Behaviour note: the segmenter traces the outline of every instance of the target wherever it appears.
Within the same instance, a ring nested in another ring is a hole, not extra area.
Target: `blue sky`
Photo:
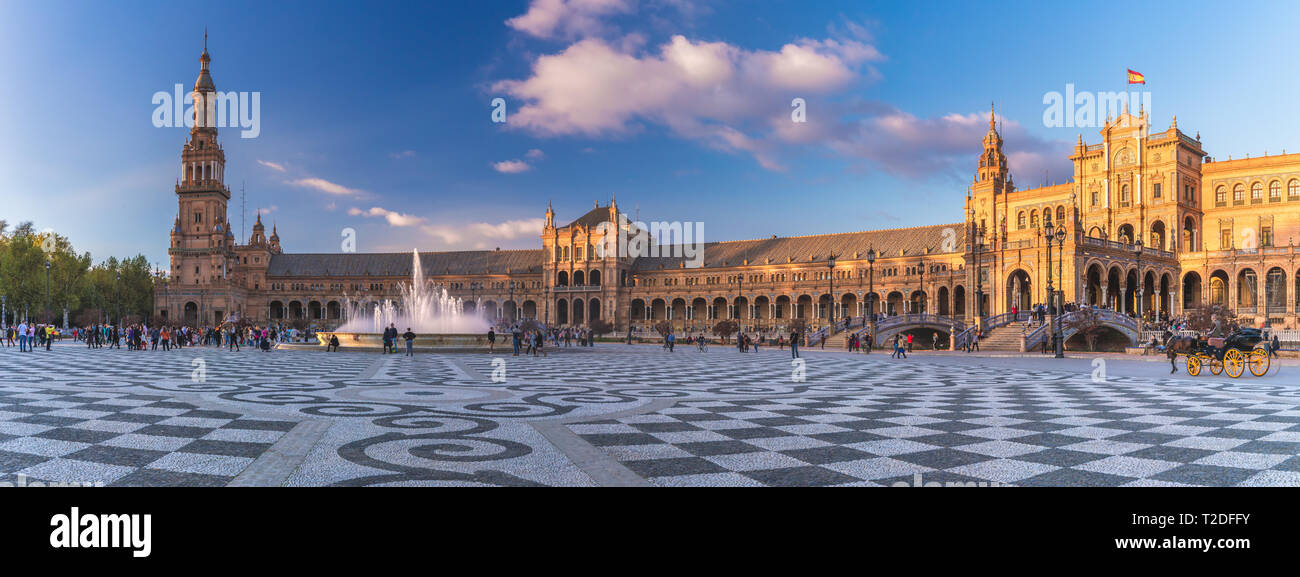
[[[1296,115],[1297,4],[1253,1],[1232,11],[1210,2],[1091,3],[1074,7],[1042,2],[911,3],[846,1],[536,0],[428,3],[224,2],[209,9],[191,3],[10,1],[0,7],[0,218],[52,228],[95,256],[146,254],[153,263],[166,263],[167,231],[177,210],[173,189],[185,129],[153,127],[153,93],[194,84],[206,25],[217,89],[261,93],[261,133],[250,140],[224,129],[232,223],[239,231],[239,184],[247,188],[249,229],[256,207],[267,209],[289,252],[337,252],[342,228],[356,229],[359,251],[537,247],[537,224],[549,199],[563,222],[612,197],[645,220],[703,220],[709,241],[959,222],[962,202],[992,100],[996,102],[1020,187],[1067,179],[1065,153],[1079,134],[1096,143],[1098,130],[1043,126],[1044,94],[1073,83],[1079,91],[1123,91],[1125,67],[1145,73],[1157,130],[1176,114],[1182,131],[1201,134],[1207,151],[1220,159],[1300,148],[1300,116]],[[792,98],[804,98],[809,122],[797,126],[788,120]],[[508,123],[491,123],[491,99],[506,99]]]

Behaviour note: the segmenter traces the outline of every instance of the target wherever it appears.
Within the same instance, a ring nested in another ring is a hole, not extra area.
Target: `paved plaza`
[[[1035,485],[1300,485],[1300,368],[1288,362],[1261,379],[1169,375],[1167,363],[1113,356],[1065,359],[915,353],[908,360],[808,350],[800,377],[786,350],[746,354],[716,346],[704,353],[685,346],[670,354],[655,346],[608,345],[554,350],[545,358],[479,354],[422,354],[412,358],[372,353],[276,350],[269,353],[198,348],[164,353],[94,350],[68,344],[27,354],[0,348],[0,482],[51,482],[186,486],[269,485],[431,485],[884,486],[917,480]]]

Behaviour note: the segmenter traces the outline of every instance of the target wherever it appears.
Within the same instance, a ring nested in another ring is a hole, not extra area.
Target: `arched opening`
[[[280,301],[272,301],[269,306],[269,314],[271,319],[276,320],[283,320],[285,317],[285,309],[284,304]]]
[[[1258,280],[1256,272],[1253,269],[1247,268],[1242,270],[1238,273],[1237,284],[1237,314],[1254,314],[1258,306]]]
[[[556,286],[568,286],[568,281],[569,277],[567,271],[558,271],[556,279]]]
[[[1119,226],[1117,240],[1122,243],[1129,244],[1133,243],[1135,238],[1134,233],[1134,228],[1130,223]]]
[[[517,309],[517,305],[514,301],[508,300],[503,303],[503,307],[504,320],[512,323],[518,320]]]
[[[1032,287],[1032,282],[1028,273],[1022,269],[1017,269],[1009,275],[1007,283],[1005,311],[1010,312],[1013,308],[1024,312],[1033,304]]]
[[[1183,228],[1183,250],[1189,252],[1199,252],[1195,221],[1193,217],[1189,216],[1184,219]]]
[[[1120,311],[1123,300],[1123,296],[1121,293],[1121,274],[1120,269],[1116,266],[1112,266],[1108,271],[1106,288],[1103,301],[1106,307],[1116,311]]]
[[[556,302],[556,324],[562,326],[569,324],[568,303],[567,299],[561,299]]]
[[[317,301],[311,301],[308,305],[308,309],[309,319],[314,320],[318,320],[322,319],[323,308],[321,303]]]
[[[1100,265],[1094,263],[1088,267],[1084,282],[1085,282],[1083,303],[1089,305],[1102,305],[1101,293],[1103,288],[1102,281],[1102,269]]]
[[[1284,270],[1279,267],[1275,267],[1267,270],[1265,282],[1265,316],[1283,316],[1286,312],[1286,282]]]
[[[483,302],[482,309],[484,318],[491,321],[495,321],[498,320],[499,307],[495,300],[488,300]]]
[[[671,303],[671,319],[674,320],[676,325],[681,326],[685,326],[688,319],[686,301],[682,298],[675,298]]]
[[[965,318],[967,309],[966,298],[966,291],[963,285],[956,285],[953,290],[953,316],[959,318]]]
[[[822,319],[829,319],[829,310],[832,302],[829,294],[822,294],[817,297],[817,318]]]
[[[572,303],[572,324],[577,325],[581,325],[586,323],[584,300],[580,299],[575,299]]]
[[[727,300],[722,297],[715,297],[712,302],[712,312],[711,319],[724,319],[728,318]]]
[[[794,318],[801,319],[807,319],[813,303],[810,295],[800,295],[795,303]]]
[[[466,315],[470,315],[475,313],[477,309],[477,303],[472,300],[462,300],[462,313]]]
[[[590,286],[601,286],[601,272],[597,270],[590,271],[588,280]]]
[[[770,320],[770,299],[766,296],[760,296],[755,298],[754,305],[754,317],[757,322],[758,320],[761,327],[763,321]]]
[[[775,298],[774,319],[788,320],[788,319],[792,318],[791,303],[790,296],[782,295]]]
[[[574,286],[580,287],[585,285],[585,276],[583,271],[579,270],[573,272],[572,282]]]
[[[667,304],[663,299],[654,299],[651,303],[649,311],[651,317],[647,320],[654,321],[666,320],[667,316],[666,308]]]
[[[1151,226],[1150,238],[1148,245],[1153,248],[1161,250],[1165,249],[1166,232],[1164,222],[1157,219]]]
[[[537,306],[535,302],[536,301],[528,300],[523,302],[522,313],[524,319],[537,319]]]
[[[836,320],[841,320],[860,315],[858,308],[858,299],[856,294],[850,292],[842,295],[840,302],[840,309],[836,315]]]
[[[601,317],[601,305],[600,300],[596,298],[592,298],[589,302],[588,311],[588,315],[589,321],[599,320]]]
[[[337,301],[329,301],[326,307],[326,312],[328,320],[341,320],[341,304]]]
[[[1229,280],[1226,272],[1222,270],[1217,270],[1211,274],[1210,283],[1209,305],[1227,306],[1228,302],[1228,284]]]
[[[950,294],[947,287],[940,287],[937,293],[938,301],[938,314],[942,316],[951,316],[951,308],[949,305],[949,300]]]
[[[732,318],[736,320],[748,320],[750,316],[748,312],[749,302],[748,297],[740,296],[733,300]]]
[[[924,291],[918,290],[912,292],[909,298],[909,312],[912,314],[923,314],[928,312],[927,308],[928,302],[927,293]]]
[[[646,317],[647,310],[644,299],[633,299],[631,303],[629,312],[631,321],[643,321],[647,320],[647,315]]]
[[[697,297],[693,299],[691,306],[691,318],[693,326],[702,326],[699,324],[708,319],[708,302],[703,298]]]
[[[904,308],[904,298],[902,293],[898,291],[892,291],[887,296],[884,304],[885,306],[885,314],[888,316],[893,316],[901,314]]]
[[[196,303],[192,302],[187,302],[184,306],[183,318],[186,325],[192,326],[197,325],[198,319],[198,307]]]
[[[1183,308],[1185,312],[1201,308],[1202,304],[1202,280],[1200,276],[1197,272],[1189,272],[1184,277],[1182,285],[1183,303]]]
[[[292,320],[300,320],[304,318],[304,310],[301,302],[297,301],[291,301],[289,304],[289,318]]]

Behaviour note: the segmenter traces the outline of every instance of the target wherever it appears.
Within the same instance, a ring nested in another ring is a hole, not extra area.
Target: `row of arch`
[[[1265,186],[1263,180],[1255,180],[1250,185],[1250,202],[1263,202]],[[1270,201],[1282,201],[1282,180],[1273,178],[1268,184],[1268,197]],[[1232,186],[1232,203],[1246,202],[1246,184],[1239,182]],[[1287,182],[1287,198],[1300,198],[1300,179],[1293,179]],[[1220,185],[1215,190],[1215,204],[1226,204],[1228,191],[1226,185]]]
[[[1157,219],[1152,222],[1143,241],[1144,246],[1173,252],[1178,249],[1176,239],[1171,237],[1164,221]],[[1181,236],[1183,250],[1189,252],[1195,252],[1199,250],[1200,239],[1197,230],[1195,218],[1191,216],[1185,216]],[[1135,225],[1129,224],[1123,224],[1118,227],[1116,240],[1126,244],[1132,244],[1137,238]],[[1088,230],[1088,237],[1099,238],[1106,238],[1106,233],[1099,227],[1095,226]]]
[[[301,301],[291,301],[287,303],[277,300],[270,302],[268,307],[269,319],[277,320],[342,321],[342,304],[335,300],[324,302],[314,300],[305,302]],[[490,320],[502,320],[537,319],[537,306],[534,300],[526,300],[521,303],[508,300],[499,302],[492,300],[482,301],[483,316]],[[462,301],[462,312],[473,314],[479,310],[479,304],[472,300]]]
[[[588,300],[580,298],[560,299],[556,301],[556,321],[559,326],[571,325],[581,325],[601,319],[601,301],[597,298],[592,298]]]
[[[601,271],[594,269],[590,271],[576,270],[572,272],[572,276],[570,276],[569,271],[559,271],[556,276],[556,286],[569,286],[571,279],[573,286],[601,286]]]
[[[1235,309],[1238,314],[1272,313],[1285,314],[1290,301],[1293,305],[1300,305],[1300,270],[1293,272],[1289,283],[1287,271],[1280,267],[1272,267],[1266,270],[1262,278],[1253,266],[1238,269],[1234,279],[1227,270],[1217,269],[1209,274],[1208,283],[1197,270],[1186,273],[1183,279],[1184,308],[1197,308],[1204,304],[1225,306]],[[1292,299],[1287,298],[1288,285],[1292,287]]]
[[[828,319],[831,300],[830,294],[811,295],[793,295],[745,297],[687,297],[643,299],[639,298],[631,300],[630,317],[632,321],[651,322],[666,320],[707,320],[722,319],[755,320]],[[851,292],[841,294],[834,311],[836,319],[852,316],[862,316],[871,312],[882,313],[891,316],[901,314],[932,313],[960,318],[966,316],[967,296],[965,286],[957,285],[951,288],[940,286],[933,296],[924,290],[895,290],[876,296],[874,310],[870,311],[869,294],[861,297]]]

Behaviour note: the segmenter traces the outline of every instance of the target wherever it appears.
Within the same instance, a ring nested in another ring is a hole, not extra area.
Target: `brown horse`
[[[1180,336],[1173,336],[1166,342],[1166,352],[1171,364],[1171,374],[1177,372],[1177,368],[1175,362],[1179,354],[1187,355],[1192,353],[1196,348],[1198,339],[1194,337]]]

